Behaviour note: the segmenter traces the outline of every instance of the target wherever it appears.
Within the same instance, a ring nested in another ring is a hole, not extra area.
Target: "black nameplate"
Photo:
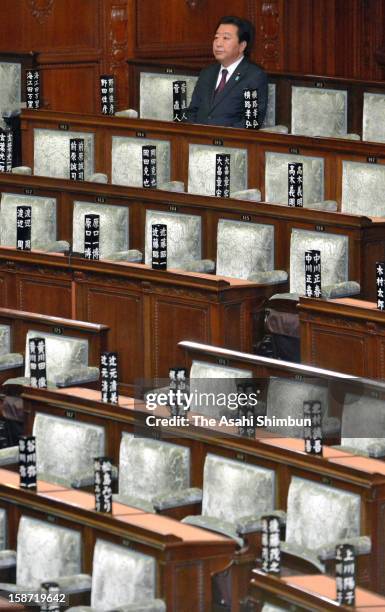
[[[243,453],[236,453],[236,459],[240,461],[245,461],[245,454]]]
[[[322,483],[326,485],[332,485],[332,481],[331,478],[327,477],[322,477]]]
[[[58,128],[60,130],[64,131],[68,131],[69,129],[69,124],[63,123],[59,123]]]
[[[26,70],[26,109],[36,109],[40,108],[40,93],[41,95],[40,86],[40,70]]]
[[[218,146],[222,146],[224,145],[224,141],[221,139],[213,139],[213,145]]]
[[[378,160],[379,159],[375,156],[368,156],[367,158],[367,162],[372,164],[376,164]]]
[[[298,374],[294,376],[295,380],[299,381],[303,381],[304,380],[304,376],[299,374]]]
[[[146,132],[142,131],[137,131],[136,133],[136,137],[139,138],[146,138]]]
[[[69,419],[75,419],[75,412],[70,410],[66,410],[65,413],[65,417]]]
[[[54,334],[58,335],[62,335],[63,333],[63,328],[61,327],[53,327],[53,330],[52,330]]]
[[[121,540],[121,542],[123,546],[127,547],[131,547],[132,545],[130,541],[131,540],[129,540],[125,538]]]
[[[169,211],[173,212],[177,212],[178,208],[176,205],[169,205]]]
[[[241,220],[244,221],[251,221],[251,217],[252,216],[248,215],[243,214],[242,216],[241,214]]]
[[[102,196],[96,196],[95,199],[96,203],[98,203],[102,204],[106,203],[106,198]]]
[[[33,189],[29,189],[27,188],[25,189],[24,190],[24,194],[27,195],[32,195],[34,194],[34,190]]]
[[[318,88],[324,88],[324,82],[322,81],[318,81],[316,82],[315,83],[315,87]]]
[[[174,74],[175,71],[174,68],[170,67],[166,67],[165,69],[165,73],[168,74]]]
[[[299,148],[294,147],[290,147],[289,149],[289,153],[292,154],[299,154]]]
[[[326,231],[325,230],[325,226],[321,225],[316,225],[315,227],[315,231],[320,232]]]
[[[57,519],[58,518],[52,515],[46,515],[46,520],[51,523],[56,523]]]
[[[222,358],[218,358],[217,361],[218,364],[222,366],[228,366],[229,362],[228,359]]]

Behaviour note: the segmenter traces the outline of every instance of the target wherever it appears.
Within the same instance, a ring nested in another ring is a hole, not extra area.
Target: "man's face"
[[[243,53],[247,45],[247,44],[244,40],[241,44],[239,41],[238,34],[238,27],[233,24],[221,24],[218,28],[214,37],[213,46],[213,53],[216,60],[226,67],[230,65],[238,59]]]

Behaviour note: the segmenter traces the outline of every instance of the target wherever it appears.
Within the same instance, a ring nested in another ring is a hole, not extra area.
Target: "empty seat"
[[[70,140],[76,138],[84,139],[84,175],[86,181],[94,172],[94,134],[87,132],[74,132],[35,128],[34,131],[34,174],[37,175],[57,178],[70,179]]]
[[[5,112],[21,110],[21,64],[10,62],[0,62],[0,127],[5,127],[3,120],[3,116]]]
[[[17,247],[17,207],[22,206],[31,206],[31,248],[46,251],[62,251],[68,248],[68,243],[64,241],[57,241],[57,222],[56,199],[48,197],[28,196],[18,194],[2,193],[1,197],[0,212],[0,242],[1,246],[12,247]]]
[[[73,250],[76,252],[84,253],[85,232],[85,216],[91,214],[96,214],[100,216],[99,242],[99,255],[100,259],[116,259],[139,262],[142,258],[142,254],[136,250],[129,250],[129,208],[121,206],[95,204],[86,202],[75,201],[73,212]]]
[[[376,217],[385,217],[385,202],[384,198],[385,188],[385,165],[349,161],[343,160],[342,189],[341,212]]]
[[[291,102],[292,107],[291,126],[292,134],[312,136],[344,137],[347,133],[347,91],[330,89],[293,86]]]
[[[196,144],[189,144],[189,151],[188,188],[188,193],[193,193],[201,195],[215,196],[216,186],[216,154],[230,154],[230,192],[244,191],[247,187],[247,150],[225,147],[220,147]]]
[[[320,157],[288,154],[275,152],[266,152],[265,157],[265,199],[267,202],[288,205],[289,195],[289,191],[288,170],[291,163],[303,163],[303,206],[306,208],[316,208],[330,210],[337,210],[337,203],[333,201],[324,201],[324,158]]]
[[[119,469],[119,494],[113,497],[119,502],[151,512],[198,501],[202,498],[199,489],[190,489],[190,450],[182,446],[145,438],[139,438],[123,432],[120,448]]]
[[[81,592],[90,588],[90,580],[88,576],[81,574],[82,556],[81,533],[75,530],[56,525],[27,516],[22,516],[19,523],[17,539],[17,552],[9,550],[0,552],[0,560],[6,562],[7,559],[16,566],[16,584],[0,583],[0,590],[10,592],[34,592],[38,591],[42,582],[50,581],[57,582],[63,589],[73,592]]]
[[[97,381],[99,377],[99,368],[88,366],[88,340],[66,336],[60,336],[39,331],[29,330],[26,337],[25,364],[25,368],[24,377],[12,379],[10,379],[5,383],[12,384],[26,385],[30,384],[29,340],[36,337],[41,337],[45,339],[46,351],[46,361],[47,385],[65,387]]]
[[[274,505],[275,473],[271,470],[210,454],[205,459],[203,482],[202,514],[186,517],[183,522],[203,528],[222,533],[236,540],[239,545],[243,546],[243,537],[248,533],[261,530],[260,520],[263,515],[273,513]]]
[[[155,598],[157,586],[156,565],[156,559],[145,554],[137,552],[107,541],[97,539],[94,550],[92,573],[91,600],[91,606],[78,606],[69,608],[69,612],[91,612],[120,610],[126,612],[166,612],[166,607],[163,601]]]
[[[104,456],[105,450],[105,432],[103,427],[87,423],[78,422],[42,413],[36,413],[33,428],[33,434],[36,438],[36,445],[37,475],[39,479],[76,488],[93,485],[94,480],[94,458]],[[18,462],[18,446],[0,450],[0,466]]]
[[[336,545],[343,543],[349,543],[355,546],[356,554],[366,554],[370,552],[371,544],[369,537],[360,536],[360,517],[361,501],[359,495],[304,479],[292,476],[288,494],[286,526],[286,540],[280,544],[283,551],[308,562],[315,566],[321,573],[325,571],[325,561],[334,559]]]
[[[163,74],[144,72],[140,72],[140,117],[143,119],[152,119],[169,121],[173,121],[173,82],[178,81],[186,81],[186,93],[187,107],[190,103],[192,94],[197,81],[198,77],[189,75],[177,74]]]
[[[112,139],[112,184],[143,188],[143,174],[142,151],[142,146],[156,146],[157,187],[170,180],[170,142],[162,140],[154,140],[113,136]]]
[[[363,132],[363,140],[374,142],[385,142],[385,94],[381,93],[374,93],[364,92],[363,113],[363,124],[362,128]]]
[[[384,400],[371,397],[367,395],[357,395],[350,393],[345,396],[342,417],[341,442],[341,448],[360,455],[368,456],[377,458],[385,456],[385,404]]]

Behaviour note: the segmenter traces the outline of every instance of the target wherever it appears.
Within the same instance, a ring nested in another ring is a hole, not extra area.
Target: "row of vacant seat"
[[[303,164],[303,206],[334,211],[338,208],[337,201],[325,200],[325,159],[321,156],[302,155],[268,151],[265,155],[265,171],[264,190],[266,203],[289,205],[289,190],[288,169],[290,164],[297,163]],[[215,195],[216,179],[215,171],[217,154],[230,154],[230,190],[232,197],[261,201],[261,192],[259,188],[248,189],[248,154],[246,149],[189,144],[189,167],[188,192],[203,195]],[[142,160],[142,146],[152,145],[156,146],[157,156],[157,184],[162,189],[184,191],[185,185],[177,181],[170,182],[171,152],[170,142],[163,140],[130,138],[121,136],[112,136],[112,162],[111,180],[112,184],[136,187],[143,187]],[[35,175],[57,178],[70,178],[70,157],[69,142],[71,138],[85,138],[85,180],[107,181],[107,176],[94,173],[94,136],[88,132],[61,132],[57,130],[34,129],[34,164],[33,171]],[[377,217],[385,216],[385,210],[382,196],[385,184],[385,166],[349,160],[342,160],[342,181],[341,212]],[[28,172],[28,168],[21,167],[20,171]]]

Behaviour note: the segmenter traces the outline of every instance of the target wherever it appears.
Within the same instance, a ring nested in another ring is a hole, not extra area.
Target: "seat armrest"
[[[65,252],[70,250],[70,243],[66,241],[62,240],[60,240],[49,244],[50,245],[36,245],[35,249],[44,251],[48,253],[52,252],[61,253]]]
[[[57,387],[66,387],[98,381],[99,379],[99,368],[95,367],[85,367],[75,370],[71,371],[71,370],[66,373],[61,377],[58,378],[56,382]]]
[[[321,547],[315,551],[318,557],[323,561],[335,559],[336,547],[338,545],[345,544],[349,544],[355,548],[355,554],[358,555],[370,554],[371,550],[371,538],[367,536],[361,536],[357,537],[349,538],[337,541],[334,544],[327,547]]]
[[[32,168],[27,166],[16,166],[18,167],[13,167],[11,171],[13,173],[11,174],[26,175],[32,175]]]
[[[134,119],[138,118],[139,114],[137,110],[133,109],[126,109],[119,111],[115,112],[115,117],[133,118]]]
[[[12,369],[16,367],[23,366],[24,362],[24,358],[22,354],[16,353],[7,353],[7,354],[0,356],[0,372],[8,369]]]
[[[122,251],[116,252],[110,255],[109,255],[108,259],[112,261],[125,261],[133,263],[141,263],[143,258],[142,252],[135,249],[130,249],[132,250]]]
[[[184,193],[185,191],[185,185],[183,181],[167,181],[169,182],[162,183],[159,187],[160,190],[170,191],[175,192]]]
[[[330,435],[334,434],[338,434],[340,431],[341,424],[339,419],[336,417],[326,417],[323,421],[322,427],[323,426],[324,433]]]
[[[171,508],[198,503],[202,501],[203,491],[198,488],[187,488],[182,490],[168,493],[154,497],[152,500],[154,507],[157,511],[160,511]]]
[[[288,134],[289,130],[287,126],[277,124],[279,125],[269,126],[264,128],[260,128],[259,132],[266,132],[277,133]]]
[[[147,600],[126,605],[121,606],[110,610],[107,612],[166,612],[166,606],[163,600],[157,599]]]
[[[101,173],[94,173],[88,178],[88,182],[93,182],[103,184],[107,184],[108,182],[108,178],[107,174]]]
[[[330,200],[325,200],[325,201],[313,203],[306,206],[306,208],[316,210],[322,210],[330,212],[336,212],[338,209],[338,205],[336,201]]]
[[[13,447],[4,448],[0,450],[0,466],[8,465],[13,464],[17,464],[19,461],[19,447],[17,446],[11,446]]]
[[[261,200],[261,194],[260,190],[256,188],[251,188],[253,189],[249,189],[237,191],[230,193],[230,197],[236,199],[243,200],[260,202]]]
[[[207,259],[203,259],[201,260],[197,260],[182,264],[179,268],[186,271],[194,272],[203,273],[210,273],[214,272],[215,268],[215,262],[211,260]]]
[[[354,140],[358,141],[362,139],[361,138],[359,134],[355,133],[346,133],[348,134],[339,135],[338,137],[343,139]]]
[[[16,551],[6,549],[8,550],[4,550],[0,551],[0,569],[10,568],[16,566]]]
[[[336,298],[348,297],[350,296],[359,294],[361,290],[359,283],[352,281],[344,281],[346,282],[337,283],[323,287],[322,288],[322,297],[331,299]]]
[[[91,576],[87,574],[75,574],[77,575],[67,576],[61,577],[57,579],[55,577],[55,583],[57,583],[61,591],[67,594],[73,594],[86,592],[91,590],[91,586],[92,580]]]
[[[281,270],[271,270],[273,271],[257,272],[254,273],[249,276],[248,280],[254,282],[261,284],[277,284],[285,282],[288,280],[288,272]]]

